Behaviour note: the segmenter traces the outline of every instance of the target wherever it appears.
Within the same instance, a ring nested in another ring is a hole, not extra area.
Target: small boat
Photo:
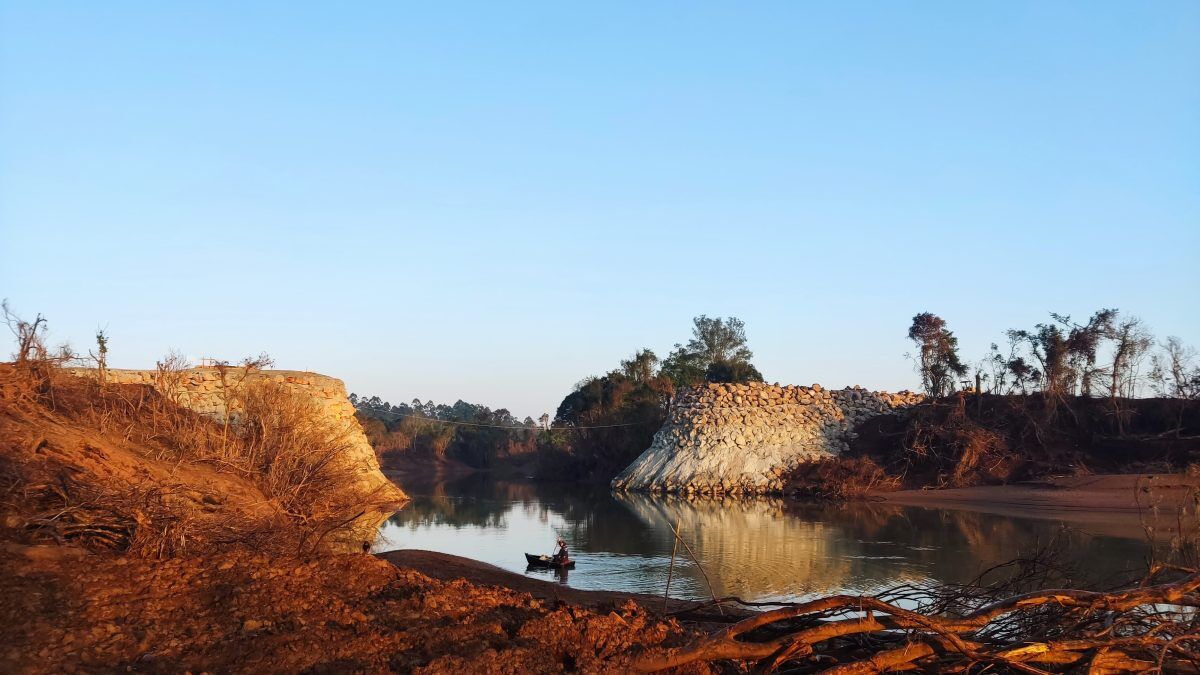
[[[561,569],[574,569],[575,565],[575,560],[569,560],[565,563],[555,561],[551,556],[545,555],[537,555],[525,553],[528,565],[532,567],[537,567]]]

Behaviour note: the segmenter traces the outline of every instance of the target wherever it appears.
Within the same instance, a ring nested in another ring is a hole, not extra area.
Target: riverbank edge
[[[1178,507],[1186,503],[1191,491],[1200,490],[1200,475],[1181,473],[1143,473],[1058,476],[1014,483],[953,488],[929,488],[894,490],[870,490],[862,494],[864,499],[910,505],[925,505],[937,507],[955,507],[963,505],[985,506],[989,505],[1067,510],[1076,509],[1096,510],[1116,513],[1145,511],[1153,508]],[[716,493],[691,490],[619,489],[613,491],[680,497],[699,500],[754,499],[765,497],[781,498],[800,503],[819,501],[799,498],[788,490],[753,493]]]
[[[873,500],[906,505],[983,510],[1019,508],[1024,512],[1069,511],[1103,512],[1113,514],[1135,514],[1157,509],[1175,509],[1194,504],[1200,485],[1200,476],[1183,473],[1131,473],[1059,476],[1002,485],[987,485],[958,488],[916,489],[889,491],[869,491],[866,496]]]
[[[415,549],[398,549],[374,555],[402,569],[410,569],[440,581],[464,580],[474,585],[499,587],[529,595],[546,602],[584,608],[596,611],[609,611],[632,600],[653,615],[668,615],[690,624],[728,623],[756,613],[744,607],[726,605],[720,610],[701,602],[671,598],[664,603],[664,596],[612,590],[584,590],[570,587],[560,583],[533,578],[478,560],[434,551]]]

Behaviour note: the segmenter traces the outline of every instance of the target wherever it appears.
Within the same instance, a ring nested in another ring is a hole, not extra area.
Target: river
[[[701,600],[713,593],[757,601],[786,601],[833,593],[874,593],[901,584],[964,583],[991,567],[1048,548],[1056,551],[1056,564],[1076,569],[1078,576],[1095,582],[1123,577],[1144,567],[1152,548],[1135,528],[1103,528],[1056,519],[1019,517],[959,510],[861,503],[819,506],[765,499],[724,503],[642,495],[613,494],[601,487],[498,481],[482,473],[447,481],[400,481],[413,500],[382,525],[375,552],[404,548],[433,550],[480,560],[505,569],[567,584],[572,587],[662,594],[672,553],[674,524],[704,568],[693,563],[681,545],[678,551],[671,596]],[[571,572],[526,570],[522,552],[550,553],[557,537],[565,539],[578,566]]]

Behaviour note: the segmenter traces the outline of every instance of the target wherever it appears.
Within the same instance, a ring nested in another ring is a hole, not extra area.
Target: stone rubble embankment
[[[873,417],[922,402],[925,396],[907,391],[893,393],[868,391],[856,386],[832,391],[815,384],[810,387],[773,385],[764,383],[709,383],[682,392],[673,404],[666,422],[654,437],[652,445],[611,482],[615,490],[713,494],[763,494],[783,491],[783,476],[798,464],[839,455],[847,449],[858,424]]]

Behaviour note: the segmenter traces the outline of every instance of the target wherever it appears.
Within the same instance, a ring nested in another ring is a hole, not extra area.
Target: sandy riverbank
[[[1151,509],[1174,509],[1194,504],[1195,494],[1200,488],[1200,477],[1180,474],[1123,474],[1117,475],[1067,476],[1007,485],[921,490],[908,490],[872,493],[872,496],[890,502],[914,505],[947,506],[1016,507],[1026,511],[1071,511],[1075,510],[1134,513]]]
[[[931,490],[909,490],[870,493],[870,499],[897,505],[966,510],[1018,517],[1058,520],[1090,526],[1118,536],[1139,536],[1149,524],[1167,531],[1178,526],[1181,522],[1195,524],[1200,488],[1200,477],[1181,474],[1123,474],[1117,475],[1064,476],[1017,484]]]

